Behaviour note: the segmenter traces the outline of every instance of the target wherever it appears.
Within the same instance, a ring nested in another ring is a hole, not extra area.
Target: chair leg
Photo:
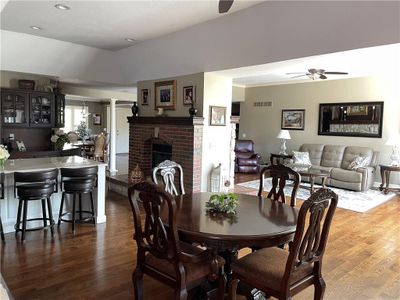
[[[236,292],[238,284],[240,280],[232,277],[228,289],[229,294],[228,299],[231,300],[236,300]]]
[[[54,223],[55,223],[53,219],[52,209],[51,200],[50,198],[47,198],[47,202],[49,218],[51,233],[52,237],[54,237]]]
[[[62,196],[60,207],[58,219],[58,226],[62,225],[61,224],[61,219],[63,211],[64,202],[65,198],[65,191],[64,193],[63,191]]]
[[[188,293],[186,287],[182,287],[184,288],[180,288],[175,291],[175,299],[178,300],[186,300],[188,297]]]
[[[5,241],[4,232],[3,231],[3,227],[1,217],[0,215],[0,230],[1,240],[4,241]]]
[[[134,288],[134,290],[135,300],[143,300],[143,274],[140,268],[138,267],[136,267],[136,268],[132,275],[132,280]]]
[[[46,206],[45,201],[47,200],[43,199],[41,201],[42,209],[43,223],[44,227],[47,227],[47,221]]]
[[[27,214],[28,202],[27,200],[23,200],[23,218],[22,229],[21,242],[24,242],[25,240],[26,226]]]
[[[94,226],[96,224],[95,211],[94,205],[93,194],[91,191],[90,193],[91,209],[93,216],[93,222]]]
[[[82,212],[82,193],[79,193],[79,219],[81,220],[83,219]]]
[[[226,277],[223,271],[223,268],[220,268],[218,280],[218,290],[217,297],[219,300],[223,300],[225,295],[226,279]]]
[[[76,193],[74,193],[73,196],[72,211],[72,232],[75,236],[75,207],[76,197]]]
[[[20,198],[18,205],[17,218],[15,227],[16,231],[15,229],[15,235],[17,236],[18,231],[20,228],[21,217],[23,202]]]
[[[324,295],[326,285],[325,282],[321,276],[320,278],[316,279],[314,285],[315,291],[314,296],[314,300],[322,300]]]

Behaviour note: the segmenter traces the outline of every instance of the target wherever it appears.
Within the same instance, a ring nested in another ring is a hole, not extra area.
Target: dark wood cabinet
[[[3,126],[22,127],[28,126],[29,113],[28,112],[29,102],[28,104],[29,94],[23,91],[15,90],[1,90],[1,103],[2,101],[1,110],[1,122]]]
[[[65,95],[61,94],[56,94],[55,97],[55,126],[53,127],[61,128],[65,126]]]
[[[29,95],[30,103],[29,108],[30,114],[29,127],[54,127],[55,121],[55,111],[54,107],[55,105],[54,94],[42,92],[31,92]]]

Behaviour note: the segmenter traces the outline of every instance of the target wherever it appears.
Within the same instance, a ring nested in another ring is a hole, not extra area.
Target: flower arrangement
[[[77,128],[77,133],[82,140],[84,140],[88,139],[91,133],[91,129],[88,128],[86,123],[85,121],[81,121]]]
[[[65,143],[69,143],[70,141],[69,135],[65,133],[61,130],[59,130],[55,132],[55,133],[51,138],[51,142],[54,143],[56,149],[58,150],[62,150],[64,146]]]
[[[0,144],[0,166],[4,166],[5,161],[9,158],[10,155],[6,147],[6,146]]]
[[[216,194],[212,195],[208,201],[206,203],[206,209],[210,212],[214,213],[236,214],[236,208],[238,204],[238,198],[236,194],[230,193],[226,193],[228,194]]]

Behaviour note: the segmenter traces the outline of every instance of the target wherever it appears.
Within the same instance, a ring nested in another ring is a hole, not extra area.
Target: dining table
[[[199,244],[211,249],[216,253],[225,259],[225,263],[224,270],[229,282],[231,271],[230,266],[233,260],[237,258],[238,250],[245,247],[256,248],[261,248],[278,246],[289,242],[293,240],[296,229],[298,212],[298,208],[268,198],[245,194],[237,194],[238,200],[238,204],[236,208],[236,213],[228,215],[217,213],[213,213],[207,210],[206,203],[214,193],[204,192],[188,194],[175,197],[177,210],[176,219],[177,228],[181,238],[186,241]],[[161,212],[161,219],[167,220],[167,207],[162,205]]]

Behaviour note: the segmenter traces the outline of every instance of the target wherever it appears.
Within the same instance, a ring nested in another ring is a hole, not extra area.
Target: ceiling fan
[[[219,0],[219,12],[220,14],[228,12],[232,5],[234,1],[235,0]]]
[[[310,68],[312,69],[308,69],[307,72],[295,72],[287,73],[285,74],[290,75],[301,74],[291,77],[292,78],[296,78],[304,76],[308,76],[310,79],[314,80],[319,78],[320,79],[327,79],[327,76],[325,75],[348,75],[348,73],[346,72],[341,72],[325,71],[324,69],[320,69]]]

